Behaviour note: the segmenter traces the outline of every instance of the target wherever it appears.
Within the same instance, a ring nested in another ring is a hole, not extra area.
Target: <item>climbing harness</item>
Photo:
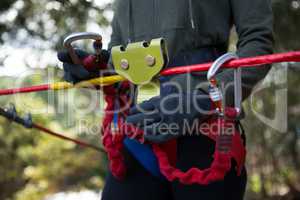
[[[215,142],[214,160],[209,168],[202,170],[196,168],[192,168],[185,172],[176,169],[164,145],[156,144],[150,144],[157,158],[161,172],[170,181],[177,180],[184,184],[199,184],[206,185],[212,182],[224,179],[225,174],[231,169],[233,163],[235,163],[237,174],[240,174],[245,160],[246,152],[241,135],[235,128],[228,132],[229,127],[236,127],[237,119],[241,111],[241,68],[284,62],[300,62],[300,51],[238,59],[235,54],[226,54],[212,63],[208,63],[170,68],[162,70],[163,66],[167,64],[167,53],[163,39],[156,39],[149,42],[145,42],[130,44],[125,48],[119,46],[112,49],[112,56],[117,75],[106,76],[84,81],[74,85],[70,83],[64,82],[21,88],[0,90],[0,95],[33,92],[47,90],[55,90],[84,87],[88,87],[92,85],[98,85],[103,86],[104,97],[106,102],[105,114],[103,119],[101,132],[103,145],[110,161],[110,168],[114,176],[121,179],[126,175],[126,168],[122,153],[123,145],[123,141],[127,136],[144,144],[143,131],[132,125],[125,123],[125,119],[128,114],[129,106],[132,100],[129,93],[132,83],[137,84],[146,83],[156,77],[201,71],[208,71],[207,77],[210,85],[209,91],[212,102],[217,112],[217,116],[206,121],[212,127],[217,127],[219,128],[202,132]],[[79,63],[85,66],[95,65],[100,58],[99,57],[102,45],[100,44],[102,39],[100,35],[91,33],[77,33],[69,36],[64,42],[64,46],[67,48],[74,63]],[[235,107],[231,108],[225,107],[219,84],[215,77],[217,71],[220,69],[234,68],[235,88]],[[82,61],[77,58],[71,43],[82,39],[95,39],[94,46],[97,55],[88,57]],[[116,107],[121,108],[116,119],[114,116]],[[113,86],[116,83],[120,83],[118,87]],[[16,118],[9,117],[16,120]]]

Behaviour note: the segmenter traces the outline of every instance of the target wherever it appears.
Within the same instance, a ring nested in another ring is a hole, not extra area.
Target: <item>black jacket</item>
[[[115,5],[115,13],[112,25],[112,34],[109,48],[116,45],[125,45],[129,42],[135,42],[159,37],[163,37],[167,40],[169,54],[171,59],[180,52],[188,51],[211,46],[223,48],[228,48],[229,38],[231,28],[235,25],[238,35],[237,53],[241,57],[247,57],[272,53],[273,43],[273,19],[270,0],[116,0]],[[242,77],[243,85],[243,97],[247,97],[255,84],[267,74],[270,67],[266,66],[258,70],[254,68],[243,69]],[[233,81],[233,75],[232,70],[225,70],[217,76],[226,83]],[[230,105],[232,101],[232,90],[228,90],[227,101]],[[199,81],[205,81],[204,78]]]

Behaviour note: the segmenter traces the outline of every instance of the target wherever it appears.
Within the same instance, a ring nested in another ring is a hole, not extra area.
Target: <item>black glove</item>
[[[208,95],[200,89],[194,89],[189,92],[186,90],[181,90],[181,93],[176,87],[170,87],[165,94],[156,97],[137,105],[131,109],[127,118],[126,122],[136,126],[144,131],[145,135],[144,134],[145,139],[152,142],[159,143],[181,136],[187,136],[193,134],[198,134],[201,122],[201,121],[205,120],[210,113],[211,106],[211,102]]]
[[[64,75],[64,79],[69,82],[71,82],[74,84],[81,81],[86,80],[93,78],[99,77],[100,75],[100,70],[104,68],[103,66],[107,64],[109,58],[109,54],[107,50],[102,50],[101,55],[101,62],[94,66],[90,67],[74,64],[69,54],[65,49],[64,51],[58,52],[57,56],[60,61],[63,62]],[[84,51],[79,49],[75,49],[75,53],[78,55],[79,59],[83,60],[92,55]]]

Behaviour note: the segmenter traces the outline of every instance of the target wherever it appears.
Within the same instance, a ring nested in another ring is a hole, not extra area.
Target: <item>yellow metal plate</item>
[[[152,39],[150,43],[144,42],[140,42],[128,44],[126,48],[122,46],[117,46],[112,48],[112,59],[115,70],[118,74],[124,77],[130,81],[135,84],[143,84],[148,82],[152,80],[162,69],[167,63],[168,59],[168,56],[164,39],[160,38],[156,39]],[[149,64],[149,57],[151,62],[152,57],[153,64]]]

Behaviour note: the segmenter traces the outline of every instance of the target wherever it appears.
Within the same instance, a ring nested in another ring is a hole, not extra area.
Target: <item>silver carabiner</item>
[[[74,64],[78,64],[82,65],[82,61],[78,58],[72,45],[72,43],[79,40],[83,40],[88,39],[95,40],[94,44],[94,48],[96,51],[96,55],[100,55],[102,47],[102,37],[101,35],[97,33],[87,32],[81,32],[77,33],[74,33],[66,37],[63,42],[63,46],[67,49],[72,60]]]
[[[238,59],[238,56],[234,53],[226,53],[217,59],[212,65],[209,69],[207,75],[207,79],[209,82],[211,87],[216,87],[215,83],[211,83],[216,81],[215,77],[219,69],[227,62],[234,59]],[[241,68],[235,68],[234,71],[234,105],[238,115],[239,115],[241,111],[242,93],[241,73]],[[217,101],[222,101],[221,97],[223,96],[220,94],[215,93],[221,91],[217,88],[214,88],[211,95],[213,100],[214,99]],[[219,110],[224,110],[220,108],[219,108]],[[219,104],[220,106],[220,102],[218,102]]]
[[[230,60],[235,59],[239,58],[238,57],[235,53],[227,53],[223,55],[213,62],[212,66],[209,69],[207,75],[207,80],[210,81],[212,77],[214,77],[219,69],[224,65],[222,64],[224,64]]]

